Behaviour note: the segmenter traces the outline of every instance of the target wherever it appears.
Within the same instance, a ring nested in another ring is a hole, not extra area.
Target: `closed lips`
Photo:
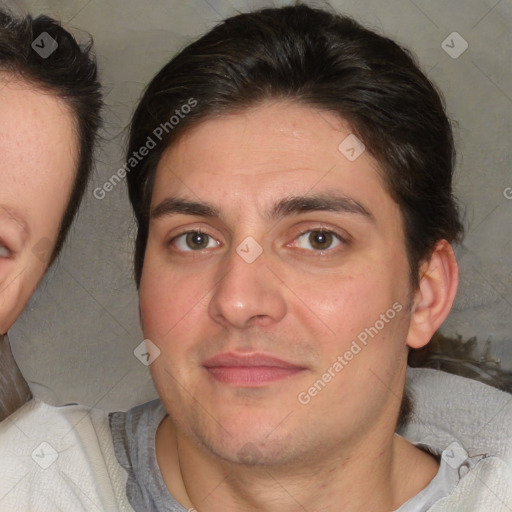
[[[221,367],[269,367],[282,368],[299,369],[304,367],[299,366],[269,355],[261,354],[244,355],[229,353],[225,353],[214,356],[203,363],[206,368]]]

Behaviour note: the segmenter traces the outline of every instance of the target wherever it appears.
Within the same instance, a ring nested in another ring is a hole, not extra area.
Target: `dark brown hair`
[[[379,163],[387,190],[400,207],[403,218],[412,287],[416,289],[419,282],[418,272],[421,261],[429,258],[438,240],[456,241],[462,237],[463,228],[452,192],[452,183],[455,155],[451,126],[440,93],[422,72],[409,52],[390,39],[365,28],[349,17],[298,3],[293,6],[264,9],[228,18],[177,54],[152,80],[139,103],[132,120],[128,151],[128,157],[144,145],[155,129],[193,98],[198,104],[173,127],[162,134],[161,140],[128,174],[129,194],[138,225],[135,255],[135,279],[140,281],[148,232],[148,218],[154,174],[162,152],[198,123],[223,114],[241,111],[268,99],[283,99],[337,113],[351,124],[352,129]]]

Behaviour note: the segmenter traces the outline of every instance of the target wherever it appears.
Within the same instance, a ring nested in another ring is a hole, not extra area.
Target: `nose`
[[[238,252],[234,249],[227,254],[226,269],[225,273],[215,288],[209,304],[209,314],[217,322],[225,326],[240,328],[258,325],[263,326],[269,326],[279,321],[286,315],[287,307],[282,283],[276,275],[268,266],[269,260],[264,252],[253,261],[245,256],[242,251]]]

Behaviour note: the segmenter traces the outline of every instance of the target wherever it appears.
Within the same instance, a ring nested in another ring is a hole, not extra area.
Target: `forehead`
[[[67,199],[67,194],[74,179],[78,157],[78,141],[75,118],[66,102],[50,92],[41,89],[11,74],[0,72],[0,206],[3,219],[16,219],[16,223],[27,223],[34,233],[48,228],[45,224],[59,222]]]
[[[248,206],[248,201],[260,208],[268,208],[269,204],[285,196],[335,192],[357,198],[366,196],[367,200],[393,203],[383,185],[378,164],[369,153],[360,146],[348,123],[340,118],[337,114],[294,103],[269,102],[236,114],[225,115],[204,121],[191,129],[163,154],[157,169],[152,201],[153,206],[168,195],[198,199],[217,200],[221,209],[227,209],[235,205],[241,207]]]
[[[75,121],[73,113],[65,101],[53,93],[40,88],[11,74],[0,72],[0,142],[3,154],[14,152],[18,155],[18,160],[27,157],[39,158],[47,153],[50,157],[56,152],[51,149],[63,147],[69,152],[70,145],[74,150],[76,139]],[[52,166],[55,162],[49,162]]]

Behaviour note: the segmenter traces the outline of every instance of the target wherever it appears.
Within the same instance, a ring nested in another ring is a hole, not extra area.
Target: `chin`
[[[280,464],[286,462],[292,458],[292,454],[286,454],[284,451],[297,444],[291,440],[295,437],[283,428],[275,429],[282,421],[282,417],[278,420],[261,417],[257,420],[253,417],[240,418],[240,413],[237,417],[228,422],[226,418],[218,423],[212,420],[204,424],[204,420],[200,423],[192,423],[193,432],[187,427],[185,431],[189,437],[219,459],[231,463],[239,463],[250,466]]]
[[[248,436],[237,436],[236,440],[231,439],[220,442],[202,442],[208,451],[219,459],[226,462],[252,467],[257,466],[272,466],[284,464],[293,460],[293,454],[285,452],[285,448],[291,447],[288,443],[278,442],[269,442],[267,438],[259,439]]]

